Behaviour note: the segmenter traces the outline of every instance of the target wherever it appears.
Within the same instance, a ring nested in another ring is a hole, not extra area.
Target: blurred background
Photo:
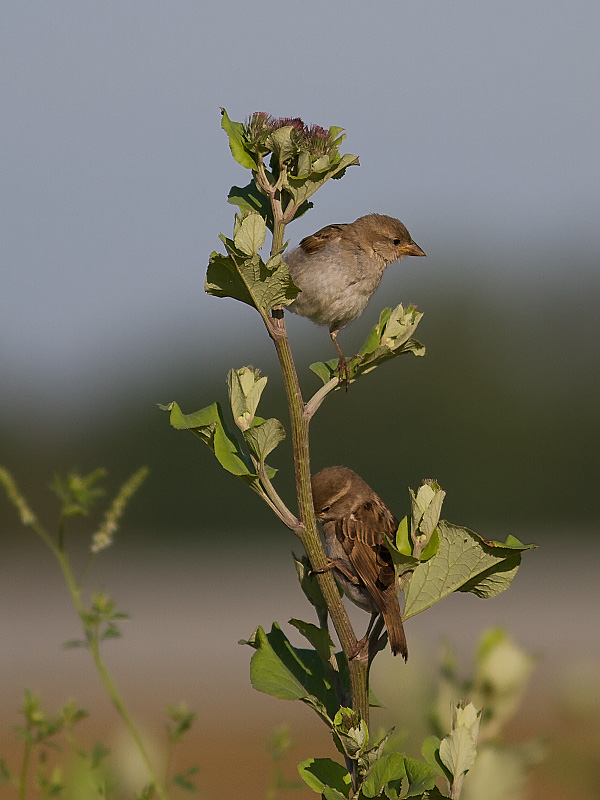
[[[273,727],[288,720],[296,747],[292,762],[333,749],[309,711],[257,695],[248,682],[249,651],[235,644],[256,626],[307,614],[288,553],[297,544],[241,482],[222,472],[210,452],[190,434],[172,431],[156,404],[177,400],[186,413],[225,399],[227,369],[252,363],[270,377],[260,413],[287,419],[275,353],[258,316],[245,306],[203,294],[207,256],[232,229],[234,209],[225,201],[231,185],[246,185],[247,173],[231,158],[218,107],[239,121],[258,110],[348,131],[342,151],[357,154],[362,165],[316,193],[315,208],[287,229],[292,244],[324,225],[375,211],[400,217],[428,256],[391,267],[362,318],[340,335],[345,353],[356,352],[384,305],[415,303],[425,314],[418,331],[428,356],[400,359],[328,399],[311,425],[313,468],[339,462],[355,468],[401,517],[408,511],[408,487],[434,476],[447,492],[443,516],[493,539],[512,534],[541,548],[527,554],[511,591],[494,600],[457,597],[407,623],[412,655],[407,667],[383,658],[381,700],[402,709],[418,690],[426,697],[442,638],[453,643],[466,667],[479,632],[498,623],[539,660],[514,736],[548,733],[552,757],[536,771],[529,797],[592,797],[600,716],[598,616],[598,439],[600,432],[598,210],[600,109],[597,102],[600,10],[591,0],[511,0],[496,4],[431,2],[177,3],[106,0],[102,2],[9,3],[0,32],[3,120],[0,327],[0,458],[50,528],[57,508],[46,487],[54,473],[107,467],[109,494],[141,463],[152,473],[129,509],[120,539],[89,580],[107,589],[132,617],[124,641],[110,645],[109,659],[134,708],[151,730],[166,701],[185,700],[203,714],[194,754],[206,798],[234,794],[236,777],[218,766],[226,735],[239,744],[240,768],[252,771],[257,798],[264,795],[269,763],[263,739]],[[29,532],[20,530],[12,507],[0,499],[0,596],[2,751],[9,749],[23,687],[38,690],[51,706],[73,695],[96,715],[88,735],[117,728],[84,652],[62,651],[59,643],[78,634],[56,567]],[[319,386],[307,365],[334,355],[326,330],[288,314],[288,331],[306,396]],[[288,441],[272,455],[280,493],[294,503]]]

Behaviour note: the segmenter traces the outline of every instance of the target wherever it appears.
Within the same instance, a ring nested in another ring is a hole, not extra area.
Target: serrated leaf
[[[251,256],[257,253],[262,247],[265,241],[266,235],[266,224],[264,219],[257,212],[249,212],[242,219],[234,235],[234,242],[237,249],[246,255]]]
[[[205,284],[205,292],[220,297],[232,297],[256,308],[265,316],[275,305],[289,305],[297,296],[299,289],[293,282],[288,267],[282,260],[280,253],[275,253],[265,264],[259,255],[248,256],[237,249],[233,241],[222,235],[222,239],[228,252],[228,257],[213,253],[208,268]]]
[[[373,798],[381,796],[385,787],[392,782],[402,780],[405,775],[404,756],[398,752],[383,756],[376,761],[361,787],[361,791],[364,796],[368,798]]]
[[[273,151],[277,158],[280,165],[290,161],[296,156],[297,148],[292,139],[292,134],[295,129],[291,126],[284,126],[275,130],[267,137],[266,146]]]
[[[333,720],[333,724],[334,740],[339,751],[351,758],[355,759],[364,751],[368,744],[369,736],[366,724],[361,718],[359,712],[349,708],[342,707],[337,710]]]
[[[237,266],[232,257],[213,252],[210,257],[204,287],[206,293],[219,297],[227,297],[238,300],[255,308],[255,303],[253,298],[237,268]]]
[[[341,797],[348,798],[351,785],[351,778],[346,768],[340,764],[328,758],[309,758],[299,763],[297,768],[301,778],[313,791],[322,794],[327,787],[339,793]]]
[[[285,439],[285,430],[280,421],[274,418],[270,418],[259,424],[254,426],[243,432],[244,438],[252,454],[261,462],[272,452],[279,443]]]
[[[411,501],[411,526],[413,539],[419,536],[430,537],[438,523],[444,498],[446,493],[442,490],[436,482],[430,481],[426,481],[418,490],[416,495],[412,489],[409,490]]]
[[[488,543],[475,533],[467,528],[455,526],[441,520],[437,528],[440,539],[438,551],[428,562],[418,564],[405,592],[405,606],[403,618],[409,618],[431,606],[447,595],[455,591],[486,592],[493,590],[496,594],[509,586],[521,559],[521,551],[513,547],[508,548]],[[523,546],[523,550],[529,547]]]
[[[227,378],[232,415],[237,426],[243,431],[250,427],[254,419],[255,413],[263,391],[267,383],[267,377],[260,377],[259,372],[251,367],[243,367],[237,370],[230,370]]]
[[[329,178],[341,177],[347,168],[354,165],[359,165],[358,157],[350,154],[344,154],[340,160],[324,172],[320,173],[314,173],[311,171],[310,176],[306,178],[301,177],[287,176],[283,183],[284,188],[289,191],[296,203],[300,204],[304,202],[326,182]]]
[[[440,759],[455,779],[466,773],[472,766],[475,760],[476,754],[476,742],[470,730],[464,727],[459,727],[454,730],[441,741],[439,752]]]
[[[230,120],[225,109],[221,107],[221,116],[222,114],[221,126],[228,136],[230,148],[233,156],[238,163],[245,168],[253,170],[257,170],[257,164],[255,159],[252,155],[246,148],[246,144],[243,124],[239,122],[234,122]]]
[[[324,154],[316,160],[312,165],[311,171],[316,173],[323,172],[327,170],[330,166],[331,162],[330,158],[328,154]]]
[[[309,176],[311,169],[311,159],[310,152],[306,149],[300,149],[298,153],[296,171],[296,178],[304,178]]]
[[[425,347],[411,337],[423,315],[410,305],[405,311],[401,304],[392,310],[386,308],[381,312],[379,321],[370,332],[358,355],[348,362],[350,383],[367,374],[389,359],[408,353],[422,357],[425,353]],[[326,362],[317,362],[310,365],[310,369],[326,384],[333,380],[338,382],[337,390],[346,383],[340,383],[335,372],[338,366],[338,359],[333,359]]]

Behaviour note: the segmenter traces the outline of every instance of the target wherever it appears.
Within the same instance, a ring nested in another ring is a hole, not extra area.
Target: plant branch
[[[302,526],[298,519],[287,507],[275,489],[266,472],[264,461],[258,465],[258,473],[262,488],[265,494],[264,498],[286,526],[297,533]]]
[[[334,378],[320,388],[310,399],[304,406],[304,415],[309,421],[321,405],[325,398],[329,393],[337,388],[340,384],[339,378]]]
[[[86,619],[87,613],[81,598],[81,593],[73,574],[66,553],[56,548],[52,548],[59,562],[63,576],[78,615],[86,633],[86,641],[94,662],[96,669],[108,695],[124,723],[136,746],[155,788],[156,793],[161,800],[167,800],[167,794],[155,771],[142,739],[129,714],[107,670],[100,653],[98,638],[96,634],[91,632],[89,624]]]
[[[310,416],[307,416],[283,318],[283,308],[272,309],[272,315],[266,326],[275,346],[281,367],[290,417],[297,495],[299,521],[302,526],[297,532],[308,556],[312,568],[315,572],[348,664],[353,708],[358,711],[368,726],[369,710],[367,681],[368,669],[366,664],[353,657],[357,650],[357,641],[331,571],[324,571],[327,561],[317,528],[312,499],[308,432]],[[285,224],[276,218],[273,235],[272,253],[281,249],[284,239]]]

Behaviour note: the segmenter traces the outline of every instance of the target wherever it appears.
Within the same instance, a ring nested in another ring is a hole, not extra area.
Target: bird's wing
[[[304,238],[300,242],[300,248],[305,252],[310,255],[318,252],[331,242],[339,240],[343,230],[348,227],[348,223],[341,223],[339,224],[331,224]]]
[[[386,540],[393,537],[398,527],[398,523],[386,506],[378,498],[364,503],[350,515],[337,521],[338,527],[336,534],[354,568],[367,587],[377,605],[382,608],[388,603],[383,599],[390,591],[395,593],[395,572],[390,552],[386,545]]]

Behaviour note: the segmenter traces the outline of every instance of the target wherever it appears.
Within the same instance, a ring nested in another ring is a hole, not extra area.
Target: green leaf
[[[406,515],[400,522],[396,533],[395,540],[396,549],[405,556],[412,556],[412,542],[410,538],[408,521],[408,517]]]
[[[415,494],[413,490],[409,489],[411,500],[411,528],[413,540],[419,537],[430,538],[438,523],[444,498],[446,494],[435,481],[425,481]]]
[[[338,750],[350,758],[355,759],[367,748],[369,740],[369,736],[366,724],[358,712],[350,708],[342,707],[337,710],[333,720],[334,738]]]
[[[225,109],[221,107],[221,112],[222,118],[221,123],[221,127],[228,134],[230,148],[233,156],[238,163],[245,168],[253,170],[257,170],[257,164],[255,159],[246,147],[246,142],[243,123],[238,122],[234,122],[230,120]]]
[[[402,780],[406,775],[404,760],[404,756],[398,752],[383,756],[376,761],[361,787],[361,791],[364,796],[368,798],[373,798],[381,796],[384,790],[390,783]]]
[[[257,649],[251,660],[251,682],[255,689],[282,699],[301,700],[312,707],[321,718],[329,725],[338,707],[338,702],[330,679],[319,656],[314,650],[302,649],[293,647],[277,623],[273,623],[271,630],[267,635],[260,626],[246,643]]]
[[[243,187],[232,186],[228,195],[228,202],[238,207],[242,213],[250,211],[257,211],[265,221],[269,230],[273,231],[273,218],[271,205],[269,199],[258,187],[254,179],[247,186]]]
[[[315,792],[322,794],[327,787],[339,792],[342,797],[348,798],[351,786],[351,778],[346,768],[340,764],[328,758],[310,758],[298,763],[298,772],[306,784]],[[336,795],[329,795],[333,798]]]
[[[310,563],[305,555],[299,558],[293,554],[298,579],[303,592],[311,604],[318,610],[327,610],[327,606],[316,577],[311,571]]]
[[[238,227],[234,235],[234,242],[237,250],[248,256],[255,255],[262,247],[265,241],[266,235],[266,224],[261,215],[255,212],[248,212],[242,218]]]
[[[410,305],[405,311],[401,304],[392,310],[386,308],[381,312],[379,321],[370,332],[357,357],[349,361],[350,383],[367,374],[386,361],[403,354],[411,353],[417,356],[422,356],[426,353],[423,345],[411,338],[423,315]],[[326,362],[318,362],[310,365],[310,369],[326,384],[333,380],[337,380],[339,390],[341,385],[335,372],[338,366],[338,359],[333,359]]]
[[[249,428],[252,424],[259,401],[267,382],[267,377],[260,377],[259,371],[251,367],[243,367],[237,370],[230,370],[227,378],[231,408],[234,420],[237,426],[243,431]]]
[[[293,618],[288,622],[298,629],[303,636],[308,640],[324,662],[328,662],[332,654],[335,650],[335,646],[327,629],[323,629],[311,623]]]
[[[228,253],[228,257],[213,253],[209,263],[205,285],[205,292],[220,297],[231,297],[255,307],[264,316],[276,305],[289,305],[297,296],[299,289],[293,282],[287,265],[283,262],[281,253],[273,254],[265,264],[258,255],[249,256],[237,249],[233,241],[221,235]]]
[[[439,752],[440,758],[453,777],[455,779],[466,773],[472,766],[475,760],[476,754],[476,742],[470,730],[465,727],[458,727],[443,739],[440,745]]]
[[[231,256],[225,256],[214,251],[210,256],[205,283],[205,290],[208,294],[220,297],[227,297],[235,299],[255,308],[255,302],[237,267],[236,263]]]
[[[220,464],[228,471],[236,476],[254,475],[255,473],[250,461],[241,449],[235,438],[228,435],[223,425],[218,425],[215,430],[213,442],[215,455]]]
[[[347,796],[332,787],[326,786],[323,791],[322,795],[323,795],[324,800],[343,800]]]
[[[291,126],[283,126],[273,131],[266,139],[266,145],[276,156],[280,166],[291,161],[295,156],[297,152],[297,147],[292,138],[292,134],[295,129]],[[271,167],[273,167],[273,161],[271,161]]]
[[[161,406],[162,410],[170,411],[170,424],[177,429],[191,431],[212,449],[220,464],[228,471],[235,475],[243,477],[256,477],[252,463],[247,455],[242,450],[234,435],[227,430],[220,405],[216,402],[210,406],[188,415],[182,413],[177,403],[173,402],[165,406]]]
[[[262,463],[265,459],[285,437],[285,430],[280,421],[274,418],[271,418],[244,431],[244,438],[252,454]]]
[[[198,767],[191,767],[183,773],[175,775],[172,780],[173,784],[189,792],[195,792],[197,787],[188,779],[199,772]]]
[[[283,187],[290,192],[296,203],[303,203],[327,181],[331,178],[341,177],[347,168],[354,165],[359,165],[358,157],[350,154],[345,154],[337,162],[324,172],[320,172],[314,171],[314,164],[309,177],[296,177],[289,175],[283,180]]]
[[[451,781],[451,776],[441,760],[439,755],[439,751],[441,740],[438,736],[433,735],[426,738],[423,743],[421,751],[425,760],[437,773],[441,777]]]
[[[409,618],[426,609],[454,591],[468,591],[484,596],[492,596],[508,588],[520,563],[521,551],[530,548],[524,545],[518,550],[514,545],[508,548],[485,540],[469,529],[452,525],[445,521],[440,521],[437,529],[439,534],[439,549],[431,559],[416,568],[405,592],[404,618]]]
[[[0,787],[12,780],[12,776],[4,758],[0,758]]]
[[[250,673],[252,686],[257,690],[282,699],[291,700],[297,699],[301,700],[305,698],[307,693],[302,685],[284,664],[271,645],[264,630],[259,626],[253,635],[252,641],[256,651],[251,660]]]
[[[436,769],[428,764],[416,759],[414,759],[404,756],[404,762],[408,784],[406,797],[420,796],[425,791],[434,788],[435,784]]]

